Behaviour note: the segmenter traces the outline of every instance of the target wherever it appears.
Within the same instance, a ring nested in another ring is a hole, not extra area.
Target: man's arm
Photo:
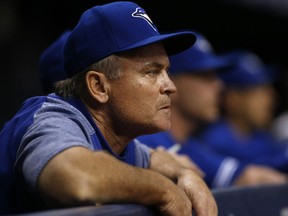
[[[41,173],[37,181],[37,185],[41,195],[47,205],[51,207],[74,206],[102,203],[123,203],[131,202],[146,205],[154,205],[164,215],[171,215],[191,216],[191,202],[182,190],[177,187],[172,181],[160,174],[152,170],[139,168],[129,165],[118,160],[109,154],[102,151],[94,152],[82,147],[72,147],[60,153],[50,160]]]
[[[205,183],[201,177],[192,170],[187,168],[183,166],[177,161],[166,151],[162,149],[158,149],[156,150],[152,150],[150,161],[150,169],[154,170],[164,175],[169,178],[176,183],[178,187],[182,189],[186,193],[190,200],[193,208],[197,214],[197,216],[216,216],[218,213],[216,202],[213,197],[210,190]]]

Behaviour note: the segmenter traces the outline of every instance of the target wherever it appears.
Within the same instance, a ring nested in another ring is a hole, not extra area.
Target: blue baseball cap
[[[61,36],[55,40],[49,47],[44,50],[40,57],[39,62],[39,69],[40,79],[42,86],[43,90],[46,92],[50,92],[53,88],[53,84],[56,82],[67,78],[63,63],[63,51],[65,42],[70,33],[70,30],[66,30],[63,34],[59,35]]]
[[[171,74],[188,73],[197,73],[211,69],[219,70],[227,67],[231,64],[226,57],[222,57],[221,55],[216,55],[212,46],[205,36],[197,32],[195,32],[197,40],[193,46],[186,50],[180,53],[173,55],[169,57],[170,61],[170,70]]]
[[[143,8],[132,2],[124,1],[120,1],[92,7],[82,14],[78,23],[71,33],[67,40],[64,50],[64,63],[65,69],[69,77],[85,69],[94,63],[112,54],[118,53],[157,42],[162,41],[168,54],[177,53],[192,46],[196,40],[195,34],[191,31],[184,31],[167,34],[160,34],[152,21],[146,13]]]
[[[264,63],[260,57],[254,53],[248,50],[242,49],[231,51],[224,55],[231,61],[232,65],[228,73],[224,73],[220,75],[226,86],[237,88],[253,87],[254,86],[266,84],[272,84],[276,79],[278,75],[278,70],[276,66],[268,65],[264,64]]]

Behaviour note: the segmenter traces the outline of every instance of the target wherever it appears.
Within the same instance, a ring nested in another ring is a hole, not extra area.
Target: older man
[[[56,84],[56,93],[43,97],[37,97],[27,100],[22,108],[1,132],[1,148],[5,148],[4,158],[15,167],[15,174],[9,169],[4,173],[7,179],[15,178],[16,184],[10,186],[17,191],[16,201],[12,199],[19,212],[59,207],[102,204],[116,202],[134,202],[155,207],[165,215],[190,215],[193,208],[198,216],[217,215],[217,206],[206,184],[191,170],[183,167],[163,151],[153,151],[133,140],[137,136],[169,129],[170,125],[170,95],[176,92],[176,88],[168,76],[169,60],[167,54],[178,52],[192,46],[195,41],[195,35],[189,31],[161,35],[144,10],[133,2],[115,2],[105,5],[92,7],[83,13],[76,27],[72,30],[65,43],[63,59],[67,79],[60,81]],[[10,194],[9,187],[5,191]]]

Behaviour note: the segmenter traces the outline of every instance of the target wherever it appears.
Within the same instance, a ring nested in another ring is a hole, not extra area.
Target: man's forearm
[[[67,150],[53,158],[44,169],[39,179],[38,184],[40,189],[46,200],[54,205],[75,205],[73,204],[124,202],[134,202],[149,205],[156,205],[160,202],[164,201],[167,194],[167,188],[175,187],[172,182],[160,174],[151,170],[134,167],[124,163],[103,152],[91,152],[85,148],[77,147]],[[85,163],[80,159],[85,157],[85,161],[90,161]]]

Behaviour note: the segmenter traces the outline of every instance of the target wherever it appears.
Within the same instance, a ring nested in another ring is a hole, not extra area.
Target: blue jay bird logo
[[[158,32],[157,28],[156,27],[150,18],[146,13],[145,10],[139,7],[137,8],[136,8],[135,12],[132,13],[132,15],[133,17],[142,18],[146,21],[147,21],[150,26],[157,32]]]

